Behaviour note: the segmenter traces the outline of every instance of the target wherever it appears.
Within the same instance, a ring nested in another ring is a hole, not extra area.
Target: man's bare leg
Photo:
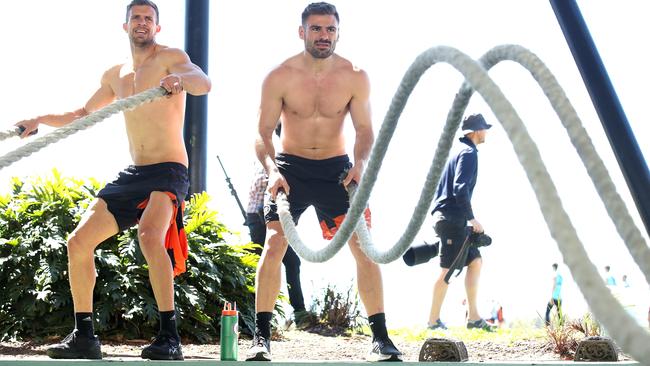
[[[97,199],[86,212],[76,229],[69,236],[67,246],[69,274],[69,279],[73,300],[75,316],[75,330],[60,343],[52,346],[47,349],[48,356],[57,359],[102,359],[101,346],[99,340],[94,334],[92,310],[93,306],[93,294],[96,274],[94,260],[94,250],[102,242],[119,231],[115,220],[108,210],[105,201]]]
[[[356,262],[358,290],[368,316],[368,320],[373,336],[372,349],[368,356],[368,361],[401,361],[402,354],[395,346],[388,335],[384,310],[384,299],[382,277],[379,265],[372,261],[361,249],[357,235],[354,233],[348,243],[351,251]]]
[[[383,288],[381,271],[378,264],[369,259],[364,252],[360,248],[357,236],[354,233],[348,244],[356,262],[358,290],[368,316],[384,312]]]
[[[477,298],[480,274],[482,265],[482,258],[475,258],[467,267],[467,271],[465,279],[465,285],[468,303],[468,321],[476,321],[481,319],[480,315],[477,308]]]
[[[174,206],[168,195],[162,192],[152,192],[150,196],[149,201],[140,219],[138,226],[138,236],[140,247],[149,267],[149,277],[157,304],[160,312],[170,311],[174,310],[173,270],[169,256],[165,248],[165,238],[173,214]]]
[[[279,221],[272,221],[267,224],[267,236],[265,245],[260,259],[258,265],[256,279],[256,312],[273,312],[274,306],[280,291],[281,283],[281,271],[282,259],[287,249],[288,244],[284,236],[283,230]]]
[[[67,245],[69,273],[69,278],[75,313],[88,313],[93,311],[93,291],[95,284],[96,273],[94,259],[94,250],[101,243],[118,232],[117,224],[112,214],[108,211],[106,202],[98,198],[95,203],[87,210],[77,227],[69,236]]]
[[[149,267],[149,278],[158,307],[160,319],[160,331],[153,343],[142,350],[141,357],[145,359],[166,360],[183,360],[179,334],[177,330],[174,300],[173,270],[170,258],[165,247],[165,238],[173,216],[175,208],[170,198],[166,193],[153,191],[150,195],[147,205],[140,219],[138,227],[138,236],[140,247]]]
[[[440,318],[440,314],[442,305],[444,301],[448,287],[448,284],[443,280],[450,269],[442,268],[439,276],[434,285],[433,292],[433,296],[428,325],[435,325]]]
[[[271,357],[270,353],[271,321],[275,303],[280,290],[281,280],[281,270],[282,260],[287,249],[288,244],[285,238],[281,225],[279,221],[272,221],[267,224],[267,233],[266,242],[258,265],[256,279],[256,327],[252,346],[248,351],[246,355],[246,361],[270,361]]]

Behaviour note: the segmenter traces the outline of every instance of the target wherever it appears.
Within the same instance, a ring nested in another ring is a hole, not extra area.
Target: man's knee
[[[267,241],[265,245],[265,260],[269,260],[280,263],[283,259],[285,253],[288,246],[287,242],[283,234],[279,232],[274,230],[269,230],[267,237]]]
[[[68,238],[67,243],[67,251],[69,259],[72,261],[81,256],[86,256],[89,250],[88,247],[77,232],[73,232]]]
[[[141,223],[138,228],[138,239],[140,247],[144,255],[146,255],[152,250],[154,250],[159,247],[164,247],[164,230],[154,225],[143,224]]]
[[[370,262],[374,263],[370,259],[362,250],[360,240],[355,232],[348,241],[348,245],[353,256],[357,262]]]
[[[480,270],[482,266],[482,257],[477,257],[468,264],[468,271],[470,270],[477,271],[475,270]]]

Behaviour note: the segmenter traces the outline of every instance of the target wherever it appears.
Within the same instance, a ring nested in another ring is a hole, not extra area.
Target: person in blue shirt
[[[616,281],[614,277],[610,272],[611,268],[609,265],[606,265],[605,268],[605,281],[607,286],[615,286],[617,285]]]
[[[563,281],[563,277],[558,270],[558,263],[553,263],[552,265],[554,273],[553,281],[552,296],[550,300],[547,304],[547,307],[545,316],[546,326],[550,325],[550,314],[554,306],[557,310],[558,318],[562,319],[561,304],[561,289]]]
[[[440,320],[440,313],[448,286],[445,277],[448,272],[453,261],[458,255],[467,235],[466,226],[468,221],[475,233],[483,233],[483,225],[475,218],[472,208],[471,201],[478,174],[478,154],[477,145],[485,142],[487,131],[491,126],[487,123],[481,114],[474,114],[467,117],[463,120],[461,128],[464,136],[459,139],[460,143],[458,147],[448,160],[437,187],[432,214],[434,219],[434,229],[440,240],[440,260],[441,272],[434,286],[432,302],[428,325],[429,329],[447,329],[445,324]],[[478,328],[490,331],[491,327],[479,314],[477,308],[478,287],[482,261],[478,248],[472,246],[469,250],[466,261],[467,271],[465,281],[468,305],[468,311],[467,328]]]

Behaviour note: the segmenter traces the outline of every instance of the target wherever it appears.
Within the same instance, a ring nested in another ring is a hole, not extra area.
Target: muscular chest
[[[139,93],[143,91],[159,85],[161,79],[164,75],[164,70],[152,63],[148,63],[139,67],[134,70],[132,66],[127,64],[122,67],[116,82],[117,84],[115,90],[119,98],[124,98]]]
[[[351,91],[345,80],[339,77],[325,77],[300,77],[287,84],[287,88],[285,92],[284,103],[285,113],[293,114],[303,118],[308,118],[314,116],[320,116],[328,118],[334,118],[347,113],[349,103],[352,97]]]

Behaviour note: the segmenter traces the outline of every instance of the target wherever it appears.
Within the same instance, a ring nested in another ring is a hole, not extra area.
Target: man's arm
[[[359,183],[366,164],[369,157],[374,140],[374,135],[372,127],[370,101],[369,102],[370,88],[370,84],[368,76],[364,71],[355,69],[354,91],[350,103],[350,114],[356,134],[354,148],[354,165],[342,183],[346,186],[353,180]]]
[[[164,88],[169,92],[173,94],[181,93],[184,89],[189,94],[198,96],[207,94],[211,89],[211,80],[198,66],[192,63],[188,55],[182,50],[173,48],[169,48],[162,51],[170,66],[168,67],[169,75],[161,79],[160,86]]]
[[[36,130],[41,123],[53,127],[60,127],[66,125],[95,111],[111,103],[115,99],[115,95],[110,83],[110,75],[113,69],[109,69],[102,77],[100,86],[83,107],[73,111],[60,114],[50,114],[19,122],[14,125],[21,126],[25,128],[20,137],[23,138],[27,137],[31,132]]]
[[[454,184],[453,191],[456,202],[463,210],[467,218],[471,223],[474,232],[479,233],[485,231],[480,223],[474,216],[470,196],[470,188],[471,181],[475,179],[477,173],[478,165],[477,157],[475,154],[465,153],[461,153],[456,164],[456,174],[454,178]]]
[[[268,189],[273,199],[275,199],[278,189],[282,189],[289,195],[289,186],[284,178],[279,172],[275,160],[275,149],[273,143],[273,134],[281,115],[283,102],[283,96],[282,87],[284,71],[281,66],[270,73],[263,82],[260,106],[258,128],[258,136],[256,140],[256,153],[259,160],[265,168],[269,178]]]

